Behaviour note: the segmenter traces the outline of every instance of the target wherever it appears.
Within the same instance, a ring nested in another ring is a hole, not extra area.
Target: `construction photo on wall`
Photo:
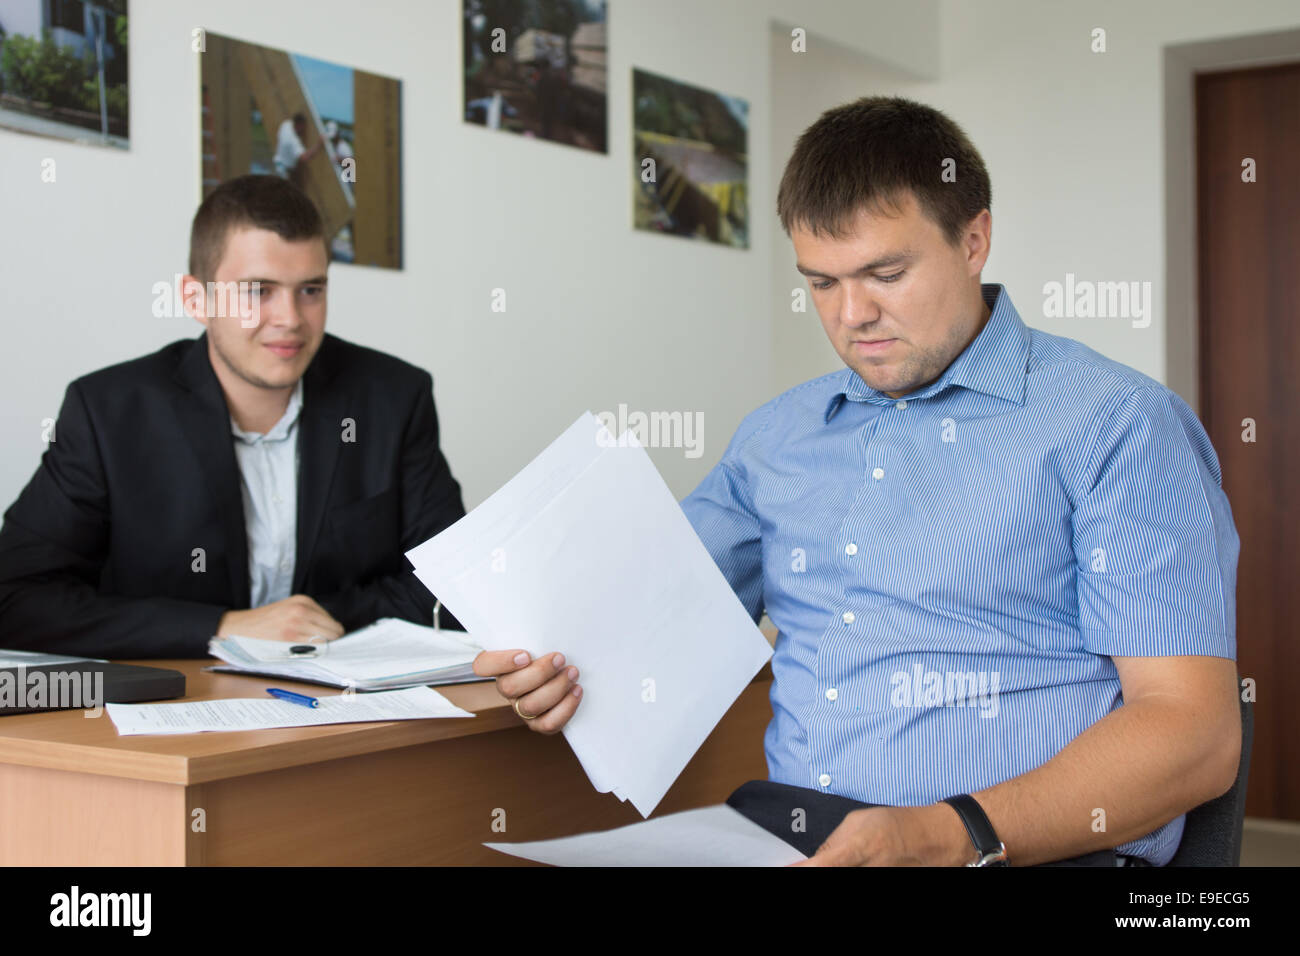
[[[640,229],[706,240],[738,248],[748,248],[747,155],[748,102],[636,69],[633,71],[634,227]]]
[[[337,64],[206,32],[201,61],[201,172],[204,198],[223,181],[247,173],[275,174],[295,182],[311,197],[323,217],[334,261],[402,269],[401,81]]]
[[[129,148],[128,113],[128,0],[0,0],[0,129],[123,149]]]
[[[607,64],[606,5],[604,0],[463,0],[464,121],[603,153],[607,151]]]

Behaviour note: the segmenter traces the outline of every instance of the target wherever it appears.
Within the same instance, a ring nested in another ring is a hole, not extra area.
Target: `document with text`
[[[120,735],[169,734],[284,728],[330,724],[476,716],[450,703],[443,695],[427,686],[401,690],[366,693],[348,693],[317,698],[319,706],[314,708],[273,698],[242,698],[155,704],[105,704],[106,709]]]

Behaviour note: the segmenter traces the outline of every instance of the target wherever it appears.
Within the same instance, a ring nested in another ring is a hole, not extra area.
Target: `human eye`
[[[324,286],[314,285],[316,286],[306,286],[301,291],[309,297],[318,297],[324,294]]]
[[[888,275],[877,275],[876,278],[880,281],[887,283],[891,283],[896,281],[903,276],[906,270],[899,270],[901,271]]]
[[[814,281],[811,283],[813,288],[819,290],[825,290],[830,288],[833,284],[833,280],[824,280],[822,281]]]

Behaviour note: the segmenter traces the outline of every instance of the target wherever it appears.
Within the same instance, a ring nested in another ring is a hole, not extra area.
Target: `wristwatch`
[[[961,794],[943,800],[958,813],[977,852],[978,858],[966,866],[1008,866],[1005,846],[999,839],[987,816],[976,800],[969,795]]]

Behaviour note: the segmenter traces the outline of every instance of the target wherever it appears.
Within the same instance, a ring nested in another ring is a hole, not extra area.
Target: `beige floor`
[[[1300,823],[1295,822],[1252,818],[1245,818],[1243,829],[1242,866],[1300,866]]]

